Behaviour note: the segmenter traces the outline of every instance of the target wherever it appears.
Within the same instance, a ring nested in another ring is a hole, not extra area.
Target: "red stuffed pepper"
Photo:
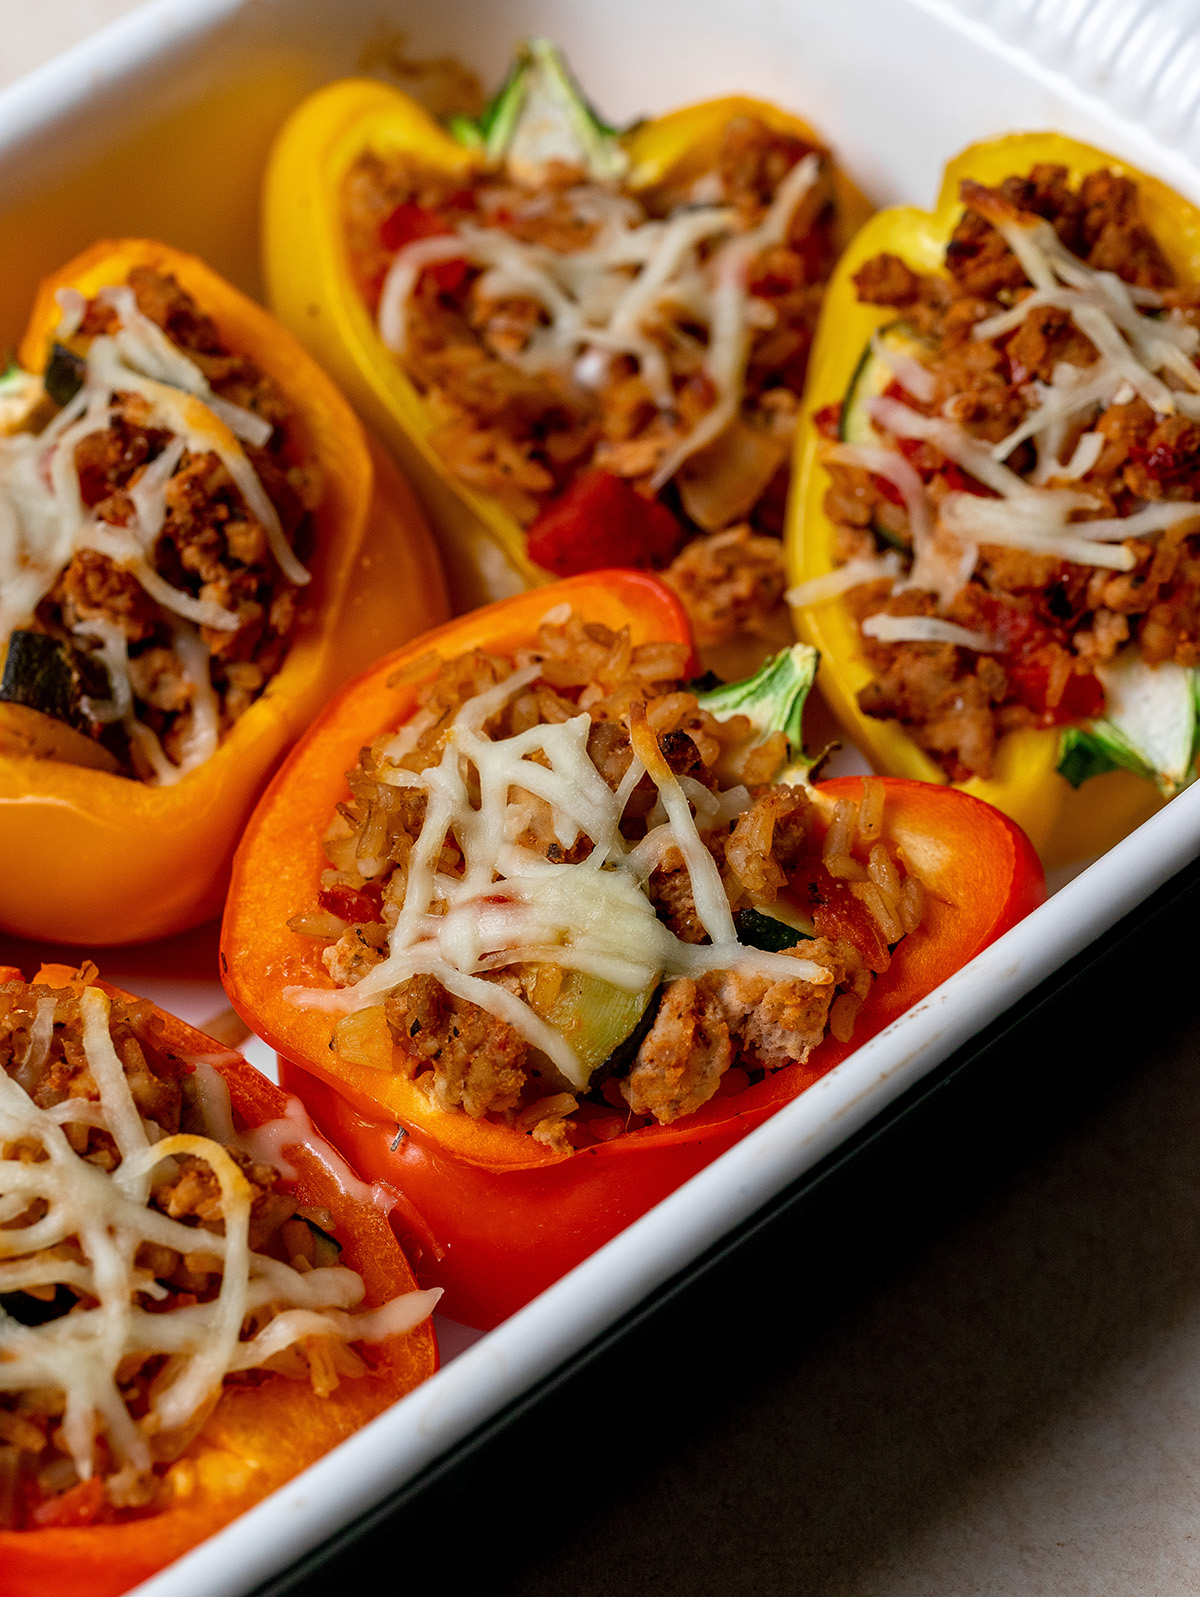
[[[645,574],[611,571],[578,578],[499,604],[430,634],[351,684],[296,751],[255,814],[238,857],[222,940],[228,991],[244,1018],[282,1053],[319,1117],[350,1138],[357,1155],[401,1184],[444,1250],[424,1267],[448,1292],[447,1313],[484,1326],[512,1311],[802,1090],[1032,908],[1043,894],[1041,870],[1024,835],[994,809],[954,792],[909,782],[853,778],[811,786],[794,753],[815,655],[799,644],[743,685],[691,683],[688,628],[671,593]]]
[[[66,967],[49,966],[26,984],[14,968],[0,968],[0,1233],[0,1284],[6,1311],[0,1322],[0,1589],[4,1597],[107,1597],[127,1590],[178,1557],[308,1465],[432,1373],[436,1362],[428,1293],[419,1293],[387,1218],[284,1093],[211,1039],[141,1001]]]

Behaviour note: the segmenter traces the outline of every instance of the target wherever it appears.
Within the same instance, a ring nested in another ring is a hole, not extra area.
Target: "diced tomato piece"
[[[964,492],[982,497],[995,497],[993,491],[966,472],[954,462],[948,462],[942,473],[949,486],[954,490]]]
[[[418,239],[446,234],[453,231],[444,219],[437,214],[411,202],[399,204],[385,219],[379,227],[379,241],[386,250],[395,251]]]
[[[1065,634],[1048,626],[1038,615],[993,595],[974,595],[972,624],[979,625],[1003,642],[1006,652],[1000,657],[1015,698],[1041,718],[1042,725],[1053,726],[1092,718],[1104,712],[1104,692],[1100,681],[1091,673],[1072,673],[1058,702],[1051,707],[1047,702],[1052,667],[1047,653],[1065,647]]]
[[[111,495],[114,488],[103,467],[90,462],[83,465],[78,474],[80,493],[83,504],[90,509]]]
[[[917,469],[922,478],[927,481],[933,474],[928,468],[922,470],[919,463],[921,459],[927,452],[926,441],[916,438],[899,438],[895,440],[897,450]],[[899,387],[894,383],[891,387]],[[899,394],[904,395],[902,389]]]
[[[528,531],[528,551],[531,559],[558,576],[570,576],[608,567],[660,568],[668,564],[684,541],[684,530],[676,518],[662,503],[641,494],[624,479],[594,468],[580,473],[568,489],[544,509]]]
[[[842,401],[836,401],[817,410],[813,416],[813,423],[819,435],[836,441],[840,435],[842,412]]]
[[[29,1520],[37,1528],[77,1528],[94,1524],[105,1504],[104,1482],[97,1477],[88,1480],[80,1482],[66,1491],[47,1499],[29,1511]]]
[[[619,1081],[614,1077],[608,1077],[603,1082],[600,1089],[604,1101],[614,1108],[620,1111],[628,1111],[628,1106],[621,1093]]]
[[[818,935],[833,940],[842,939],[856,946],[869,968],[878,972],[886,970],[889,962],[888,948],[873,918],[863,904],[850,890],[848,883],[832,876],[820,859],[809,858],[801,861],[790,875],[791,891],[801,906],[807,908],[812,917]]]
[[[469,263],[461,258],[431,264],[421,274],[422,281],[432,281],[438,293],[454,294],[461,290],[466,282],[470,272]]]
[[[1093,674],[1074,674],[1069,678],[1063,694],[1054,706],[1046,704],[1051,669],[1043,660],[1034,657],[1006,662],[1006,672],[1019,701],[1039,715],[1046,726],[1060,725],[1093,718],[1103,713],[1105,700],[1103,686]]]
[[[1195,451],[1188,447],[1186,438],[1179,446],[1161,441],[1149,450],[1136,446],[1130,451],[1131,459],[1141,460],[1148,474],[1162,483],[1195,470],[1196,460]]]
[[[398,251],[406,245],[422,238],[451,235],[455,229],[440,215],[408,201],[394,209],[379,227],[379,239],[384,248],[390,251]],[[456,293],[466,282],[470,269],[466,260],[454,259],[431,264],[421,274],[422,280],[432,281],[438,293]]]
[[[972,595],[973,613],[972,624],[980,626],[995,638],[1003,642],[1006,650],[1015,655],[1030,650],[1053,636],[1034,614],[1013,603],[980,590]]]
[[[325,911],[347,922],[358,924],[382,921],[381,904],[382,893],[380,888],[372,883],[361,889],[356,889],[343,884],[335,884],[321,889],[319,895],[319,905]]]
[[[627,1106],[624,1114],[601,1108],[589,1103],[584,1103],[569,1117],[576,1122],[574,1131],[567,1134],[571,1145],[578,1148],[611,1141],[625,1132],[629,1118]]]
[[[818,229],[812,229],[801,239],[790,246],[798,254],[803,264],[805,283],[818,283],[827,274],[831,258],[831,251],[828,241]]]

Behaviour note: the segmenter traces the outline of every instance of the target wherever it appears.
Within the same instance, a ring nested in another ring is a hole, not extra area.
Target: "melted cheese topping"
[[[331,991],[289,987],[284,996],[298,1005],[346,1013],[375,1004],[417,974],[433,975],[449,992],[502,1019],[549,1058],[572,1087],[585,1090],[590,1074],[566,1039],[519,997],[485,975],[533,960],[589,973],[633,994],[661,980],[741,967],[770,977],[828,985],[832,974],[816,962],[740,945],[719,870],[700,836],[692,805],[710,821],[731,820],[751,803],[744,787],[718,798],[671,773],[645,720],[634,714],[631,730],[635,758],[616,792],[610,789],[586,751],[592,721],[585,712],[557,724],[540,724],[507,738],[491,739],[483,728],[514,694],[538,678],[541,668],[533,663],[463,704],[450,728],[439,763],[418,774],[385,762],[399,759],[412,748],[420,721],[410,722],[383,751],[384,782],[425,792],[425,818],[411,853],[404,899],[389,939],[387,956],[352,987]],[[658,919],[644,887],[653,868],[671,848],[679,850],[689,875],[696,913],[711,940],[709,945],[684,944]],[[565,851],[586,837],[592,849],[580,864],[553,863],[518,842],[529,821],[528,794],[550,805],[556,839]],[[646,771],[659,789],[661,818],[640,843],[631,846],[619,830],[625,805]],[[444,843],[452,837],[464,858],[461,878],[439,870]],[[359,860],[364,875],[383,876],[389,862]]]
[[[1005,645],[983,632],[970,629],[939,618],[922,616],[901,616],[880,613],[865,617],[860,627],[864,635],[886,642],[920,642],[947,643],[981,652],[1004,652]]]
[[[48,1387],[65,1394],[63,1436],[80,1477],[91,1477],[95,1437],[102,1431],[117,1462],[143,1472],[151,1467],[150,1434],[181,1429],[201,1409],[227,1374],[255,1367],[307,1335],[371,1342],[401,1334],[428,1316],[438,1293],[409,1293],[367,1313],[349,1314],[365,1290],[360,1276],[344,1267],[318,1267],[303,1273],[248,1248],[251,1189],[226,1147],[213,1138],[183,1134],[164,1137],[139,1115],[109,1031],[108,998],[96,987],[82,993],[83,1047],[100,1102],[72,1098],[43,1111],[8,1073],[0,1070],[0,1144],[14,1151],[0,1162],[0,1221],[13,1221],[35,1206],[45,1211],[30,1224],[0,1231],[0,1293],[66,1285],[95,1302],[35,1327],[0,1315],[0,1392],[19,1392]],[[155,1176],[170,1172],[172,1160],[189,1155],[207,1162],[220,1186],[224,1236],[173,1220],[148,1204]],[[151,1313],[136,1301],[139,1296],[161,1303],[169,1291],[134,1261],[143,1242],[189,1254],[198,1249],[220,1261],[221,1286],[214,1300]],[[147,1421],[136,1421],[127,1408],[116,1379],[121,1361],[132,1354],[167,1355],[169,1377],[156,1381]],[[70,1123],[104,1128],[116,1144],[120,1160],[111,1175],[74,1153],[63,1128]],[[55,1000],[39,1002],[27,1057],[17,1074],[32,1080],[50,1049]],[[241,1339],[245,1316],[271,1306],[278,1311],[257,1336]],[[291,1121],[288,1143],[303,1140]]]
[[[1121,545],[1126,538],[1149,536],[1200,517],[1200,505],[1178,501],[1153,502],[1123,518],[1085,518],[1100,502],[1085,490],[1045,486],[1053,479],[1079,480],[1098,462],[1104,441],[1096,432],[1084,432],[1065,466],[1058,459],[1069,432],[1090,412],[1140,396],[1159,416],[1179,412],[1200,419],[1200,331],[1172,313],[1163,317],[1161,295],[1128,285],[1114,273],[1092,269],[1069,252],[1046,220],[1012,216],[982,199],[977,203],[1008,243],[1034,287],[1011,308],[976,324],[971,336],[985,341],[1011,333],[1041,306],[1064,310],[1093,346],[1098,358],[1088,366],[1058,363],[1048,384],[1036,380],[1029,385],[1036,402],[1019,425],[1001,442],[990,447],[944,416],[927,417],[896,399],[882,396],[866,401],[871,421],[895,437],[928,441],[999,497],[950,492],[941,502],[932,534],[927,501],[918,497],[909,479],[912,469],[896,449],[829,448],[823,458],[861,465],[901,487],[913,532],[914,566],[906,584],[935,592],[944,606],[970,578],[980,543],[990,543],[1113,571],[1131,571],[1137,556]],[[930,398],[929,375],[910,355],[897,356],[877,339],[876,350],[911,394],[925,403]],[[1037,466],[1026,479],[1003,463],[1027,439],[1037,447]]]
[[[795,607],[805,607],[835,598],[855,587],[878,580],[887,580],[894,583],[902,575],[902,562],[898,551],[892,550],[876,558],[866,557],[851,560],[839,567],[793,586],[785,594],[786,602]]]
[[[166,519],[166,489],[184,454],[216,453],[266,536],[275,563],[292,584],[306,585],[311,578],[288,544],[276,510],[241,445],[263,446],[273,431],[267,420],[215,396],[199,368],[139,309],[128,285],[102,289],[97,298],[116,312],[118,331],[91,340],[82,388],[41,433],[15,432],[0,437],[0,643],[31,622],[38,606],[79,550],[93,549],[128,571],[159,606],[179,620],[174,645],[194,692],[190,726],[178,765],[167,758],[152,730],[134,718],[124,631],[105,620],[80,621],[73,630],[82,638],[99,639],[111,694],[96,719],[122,721],[151,764],[158,784],[174,783],[212,755],[219,737],[218,708],[209,670],[209,655],[195,628],[236,631],[238,615],[213,602],[196,598],[164,579],[154,567],[154,546]],[[170,440],[129,491],[134,516],[123,527],[105,522],[84,505],[75,460],[76,446],[89,435],[107,430],[118,413],[113,401],[121,394],[138,394],[148,408],[146,427],[170,433]],[[60,338],[76,330],[88,303],[75,290],[61,290]]]
[[[545,313],[545,324],[535,328],[524,348],[502,357],[526,372],[552,372],[586,387],[601,387],[612,355],[632,356],[660,412],[675,414],[676,398],[668,358],[656,332],[663,315],[682,310],[708,331],[702,366],[717,396],[712,406],[664,458],[650,484],[657,493],[689,456],[719,435],[739,411],[755,314],[748,286],[749,269],[758,253],[785,241],[791,219],[820,176],[820,157],[810,152],[781,181],[767,213],[753,229],[738,233],[736,210],[715,204],[696,204],[664,220],[637,221],[627,200],[590,188],[573,191],[579,206],[595,208],[601,197],[608,202],[594,218],[603,224],[589,248],[566,253],[516,239],[502,230],[463,221],[454,234],[413,241],[398,252],[383,285],[378,314],[379,335],[390,350],[403,356],[408,344],[408,305],[423,270],[436,263],[462,259],[483,270],[475,294],[492,301],[515,296],[532,298]]]

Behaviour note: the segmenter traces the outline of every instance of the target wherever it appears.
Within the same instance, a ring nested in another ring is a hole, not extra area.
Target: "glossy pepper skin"
[[[448,626],[391,657],[344,690],[293,753],[254,815],[237,858],[222,936],[223,979],[235,1008],[290,1064],[288,1079],[377,1179],[386,1169],[426,1221],[445,1254],[422,1260],[422,1278],[446,1288],[445,1312],[467,1323],[488,1327],[512,1312],[752,1129],[1035,907],[1044,895],[1043,874],[1030,844],[1000,812],[951,789],[903,781],[887,782],[886,827],[930,889],[924,932],[902,943],[862,1010],[852,1045],[828,1040],[802,1065],[788,1066],[739,1093],[718,1096],[696,1113],[668,1126],[650,1126],[564,1156],[505,1125],[435,1109],[405,1073],[351,1064],[332,1050],[333,1016],[287,1003],[281,993],[290,984],[328,987],[318,944],[288,931],[286,920],[313,903],[324,858],[320,842],[359,749],[412,711],[412,684],[388,685],[389,678],[432,646],[444,658],[478,646],[503,654],[532,642],[543,613],[566,600],[586,618],[631,628],[633,641],[685,641],[686,625],[674,597],[650,576],[633,572],[591,573],[500,603]],[[826,799],[861,796],[861,778],[844,778],[819,786]],[[394,1148],[398,1125],[408,1133]]]
[[[1089,172],[1105,167],[1130,176],[1138,184],[1143,216],[1180,281],[1194,280],[1200,267],[1200,210],[1157,180],[1098,150],[1055,133],[1012,135],[970,147],[947,167],[936,209],[929,213],[907,207],[878,212],[865,226],[838,263],[827,294],[809,368],[809,382],[797,447],[786,538],[790,581],[799,583],[832,570],[835,529],[823,507],[830,476],[819,461],[815,413],[843,399],[874,329],[896,317],[894,309],[859,303],[852,278],[867,260],[884,251],[897,254],[919,272],[942,272],[945,248],[962,213],[959,185],[967,178],[992,186],[1041,162],[1067,166],[1075,185]],[[1074,789],[1058,772],[1059,728],[1012,731],[1000,741],[993,778],[973,778],[960,786],[1010,814],[1030,836],[1047,866],[1061,865],[1106,850],[1161,806],[1155,786],[1122,769],[1094,777]],[[945,783],[945,775],[897,723],[873,719],[858,709],[857,694],[872,678],[848,604],[839,598],[793,611],[798,631],[821,652],[820,687],[846,730],[880,772]]]
[[[173,786],[156,786],[65,762],[0,754],[0,927],[24,937],[97,946],[143,941],[179,932],[218,913],[240,828],[277,761],[337,686],[378,656],[447,613],[438,557],[411,494],[388,459],[367,438],[345,400],[292,336],[270,316],[195,258],[148,240],[99,242],[42,283],[18,357],[27,371],[43,370],[60,314],[54,291],[69,285],[90,296],[142,264],[173,275],[214,319],[231,348],[249,355],[276,380],[295,408],[304,445],[321,472],[325,495],[317,512],[313,580],[301,597],[302,612],[283,666],[206,763]]]
[[[378,1345],[379,1363],[370,1373],[356,1380],[343,1380],[331,1396],[319,1399],[307,1383],[279,1377],[229,1388],[172,1474],[178,1482],[178,1501],[161,1511],[127,1523],[66,1525],[24,1530],[0,1530],[0,1597],[116,1597],[172,1562],[308,1466],[434,1372],[438,1353],[429,1320],[403,1336]],[[285,1149],[297,1179],[284,1185],[303,1203],[331,1209],[342,1248],[341,1261],[364,1277],[367,1303],[377,1304],[416,1288],[411,1271],[387,1220],[379,1210],[343,1189],[329,1168],[305,1145],[298,1143]],[[220,1071],[229,1088],[235,1123],[251,1128],[285,1116],[289,1098],[238,1055],[163,1011],[158,1011],[167,1047],[187,1057],[200,1057]],[[44,966],[33,979],[51,986],[70,986],[78,977],[68,966]],[[0,966],[0,981],[21,980],[21,971]],[[130,998],[118,989],[99,983],[111,995]]]
[[[455,609],[462,610],[553,579],[528,557],[522,526],[490,496],[471,490],[449,472],[428,440],[434,424],[425,401],[381,338],[350,274],[344,243],[340,195],[347,172],[363,152],[406,153],[425,166],[452,175],[478,171],[482,157],[455,141],[413,99],[378,81],[349,78],[323,88],[303,103],[280,131],[269,163],[264,190],[264,266],[272,309],[334,376],[369,425],[385,440],[413,485],[442,543]],[[725,124],[737,115],[754,114],[773,128],[821,145],[821,139],[807,124],[769,104],[740,96],[693,105],[636,126],[623,139],[631,159],[630,185],[648,193],[669,179],[701,173],[712,160]],[[845,245],[871,209],[840,171],[835,173],[839,245]]]

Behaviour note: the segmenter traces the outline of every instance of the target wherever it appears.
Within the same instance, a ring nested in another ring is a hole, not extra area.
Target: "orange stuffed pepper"
[[[4,1228],[0,1275],[6,1311],[0,1331],[0,1593],[5,1597],[115,1597],[162,1568],[296,1474],[434,1372],[437,1354],[428,1315],[436,1294],[419,1291],[383,1211],[356,1193],[340,1160],[294,1111],[294,1103],[241,1059],[189,1026],[95,979],[93,970],[49,966],[26,984],[16,969],[0,969],[0,1199],[15,1224]]]
[[[245,1020],[280,1051],[288,1078],[376,1177],[387,1171],[424,1217],[444,1253],[422,1266],[447,1292],[448,1314],[488,1326],[522,1304],[832,1067],[1041,901],[1043,876],[1025,836],[996,810],[953,790],[904,781],[850,778],[810,786],[795,759],[800,711],[816,659],[798,644],[748,683],[696,691],[686,622],[672,594],[647,574],[611,572],[578,577],[495,605],[426,636],[347,687],[293,754],[254,815],[236,862],[221,944],[227,991]]]
[[[125,240],[94,245],[43,283],[15,366],[0,381],[0,854],[0,926],[23,936],[111,945],[166,935],[197,923],[218,910],[239,828],[279,757],[340,681],[445,612],[438,562],[412,499],[327,378],[277,322],[194,258],[150,241]]]

